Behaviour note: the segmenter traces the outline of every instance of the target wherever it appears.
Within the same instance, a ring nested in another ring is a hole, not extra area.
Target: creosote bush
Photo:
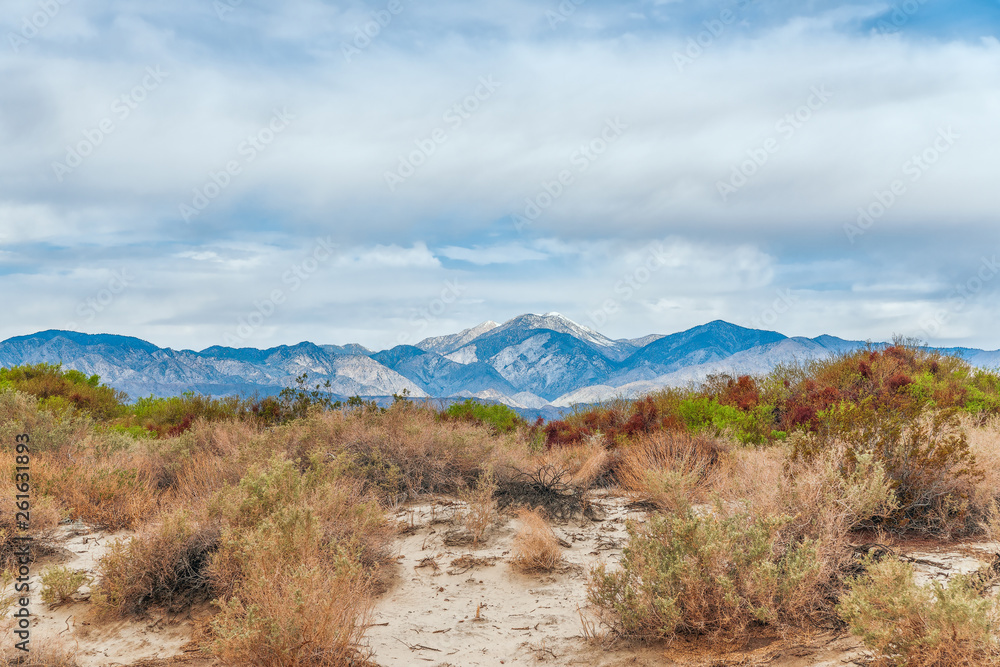
[[[861,637],[868,648],[874,652],[878,666],[937,667],[964,667],[1000,665],[1000,648],[994,633],[1000,618],[1000,607],[995,597],[984,597],[976,591],[967,575],[953,575],[945,586],[934,580],[928,587],[915,584],[912,565],[891,558],[875,562],[869,559],[865,564],[865,574],[850,581],[850,590],[838,604],[838,611],[853,633]]]
[[[57,604],[70,601],[82,586],[90,582],[90,578],[86,572],[78,571],[65,567],[53,567],[42,573],[41,578],[42,587],[41,598],[47,604]]]
[[[880,526],[899,531],[916,531],[948,536],[970,534],[979,530],[981,520],[988,508],[977,488],[985,476],[968,444],[967,436],[954,409],[932,412],[894,412],[879,408],[869,399],[859,404],[841,404],[828,413],[828,427],[824,432],[796,439],[792,445],[795,457],[806,458],[824,452],[840,450],[843,456],[841,465],[844,470],[852,470],[860,458],[869,457],[880,465],[892,481],[897,507],[891,515],[881,518]]]
[[[748,626],[797,627],[824,610],[826,574],[813,540],[788,541],[782,530],[791,520],[787,517],[754,517],[745,514],[724,518],[714,515],[699,516],[690,512],[670,515],[654,515],[645,525],[629,525],[629,538],[619,570],[609,571],[602,565],[593,570],[588,599],[602,612],[603,619],[617,635],[640,639],[669,639],[677,635],[711,635],[735,640],[745,637]]]

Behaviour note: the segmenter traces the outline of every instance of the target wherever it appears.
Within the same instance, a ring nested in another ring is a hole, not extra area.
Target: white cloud
[[[0,106],[0,243],[5,264],[30,265],[35,273],[0,276],[8,311],[0,336],[58,326],[77,301],[100,287],[100,272],[127,263],[144,280],[94,326],[190,346],[215,343],[247,305],[277,287],[317,234],[346,249],[297,292],[260,343],[303,340],[392,344],[380,331],[404,324],[456,277],[469,287],[456,307],[429,327],[442,334],[454,325],[554,309],[584,321],[596,300],[641,263],[649,239],[665,239],[665,266],[607,323],[608,333],[624,337],[675,330],[710,316],[748,323],[788,288],[803,297],[774,327],[791,332],[880,337],[913,327],[929,304],[946,300],[947,286],[974,270],[981,247],[997,247],[994,146],[1000,145],[1000,94],[993,83],[1000,66],[1000,43],[980,24],[965,42],[909,35],[890,40],[858,33],[856,24],[875,12],[875,5],[822,2],[770,5],[705,48],[703,55],[679,71],[673,55],[721,7],[711,2],[588,3],[553,32],[541,7],[525,0],[478,4],[451,0],[412,4],[351,64],[340,50],[376,5],[298,0],[271,6],[245,3],[220,22],[208,3],[186,0],[166,4],[108,1],[69,5],[19,53],[0,52],[5,84]],[[158,65],[171,74],[60,184],[51,165],[109,116],[113,101],[141,82],[146,67]],[[951,125],[961,136],[852,246],[842,228],[906,172],[904,165]],[[975,306],[953,316],[944,335],[987,346],[992,339],[985,292]],[[724,203],[716,186],[774,136],[780,148]],[[412,175],[392,193],[383,176],[437,131],[445,132]],[[264,129],[276,106],[297,118],[250,161],[240,147]],[[177,207],[213,179],[226,182],[194,223],[183,225]],[[835,94],[786,138],[776,123],[799,110],[820,84]],[[446,114],[490,75],[502,85],[457,124]],[[628,126],[619,139],[581,163],[581,153],[615,117]],[[520,234],[509,217],[544,193],[552,200]],[[8,14],[8,30],[37,5],[34,0],[14,0]],[[447,270],[436,255],[465,263]],[[647,16],[640,31],[628,10]],[[220,175],[236,159],[239,174]],[[562,171],[572,178],[556,189]]]
[[[411,268],[427,269],[440,267],[440,261],[434,256],[423,242],[418,242],[409,248],[401,247],[397,245],[378,245],[367,248],[354,248],[348,253],[336,259],[336,266],[347,268],[369,269],[390,268],[398,269]]]
[[[545,260],[550,255],[519,244],[507,244],[505,245],[467,248],[452,246],[443,247],[437,252],[446,258],[463,261],[478,265],[503,264],[514,264],[529,261]]]

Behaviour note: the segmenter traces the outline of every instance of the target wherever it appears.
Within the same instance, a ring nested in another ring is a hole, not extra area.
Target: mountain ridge
[[[614,340],[556,313],[521,315],[501,324],[490,320],[455,334],[427,338],[415,344],[374,351],[358,344],[335,345],[306,342],[263,349],[211,346],[199,351],[162,348],[136,337],[51,330],[10,338],[0,343],[0,367],[47,362],[102,376],[103,381],[135,398],[148,395],[167,396],[191,390],[213,395],[272,395],[295,383],[295,378],[306,372],[312,381],[330,380],[333,393],[339,396],[387,397],[405,391],[417,398],[478,398],[528,410],[595,402],[615,396],[633,398],[658,388],[694,383],[713,373],[763,374],[781,363],[807,362],[869,345],[826,335],[809,338],[746,328],[719,319],[674,334],[652,334],[638,338]],[[978,367],[1000,367],[1000,352],[967,348],[947,348],[940,351],[959,355]]]

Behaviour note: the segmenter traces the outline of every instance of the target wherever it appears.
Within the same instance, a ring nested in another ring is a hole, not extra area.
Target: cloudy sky
[[[798,335],[881,340],[900,333],[934,343],[1000,348],[996,316],[1000,307],[1000,169],[1000,2],[961,0],[847,3],[819,0],[492,0],[486,3],[451,0],[172,0],[5,0],[0,15],[0,339],[47,329],[119,333],[178,348],[356,342],[378,349],[525,313],[555,311],[616,338],[671,333],[716,319]]]

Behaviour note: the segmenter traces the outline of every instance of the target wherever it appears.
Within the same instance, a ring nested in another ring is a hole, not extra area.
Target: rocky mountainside
[[[815,338],[787,337],[777,332],[748,329],[719,320],[671,335],[656,334],[629,340],[613,340],[553,312],[545,315],[522,315],[502,324],[490,321],[454,334],[374,352],[360,345],[317,345],[309,342],[267,349],[211,347],[201,351],[163,349],[140,339],[106,334],[92,335],[66,331],[47,331],[0,342],[0,367],[43,362],[56,363],[102,377],[105,382],[134,396],[168,396],[191,390],[209,394],[271,395],[294,383],[297,376],[308,372],[311,381],[331,380],[332,392],[340,396],[386,397],[407,390],[414,397],[466,398],[475,397],[533,410],[593,402],[617,396],[635,397],[658,388],[696,382],[713,373],[765,374],[780,363],[803,362],[862,347],[864,343],[825,336]],[[958,348],[941,351],[960,355],[974,365],[984,367],[1000,366],[1000,352]]]

